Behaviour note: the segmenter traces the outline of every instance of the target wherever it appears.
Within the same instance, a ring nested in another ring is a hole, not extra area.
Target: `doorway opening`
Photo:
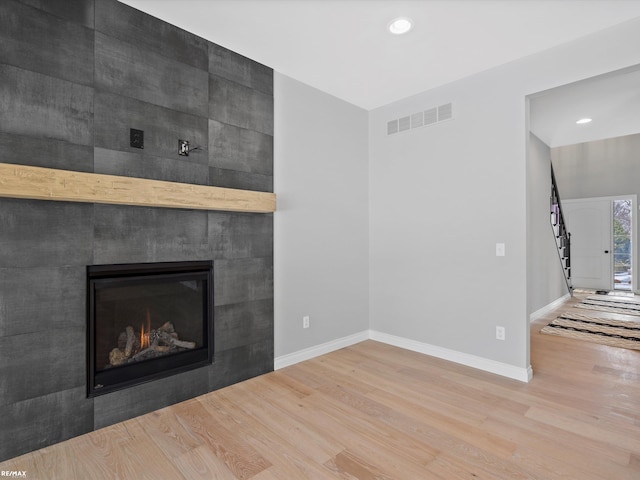
[[[574,199],[564,200],[563,207],[568,230],[571,234],[572,248],[572,276],[575,287],[580,288],[611,291],[635,291],[634,267],[635,223],[634,213],[636,202],[636,195]]]

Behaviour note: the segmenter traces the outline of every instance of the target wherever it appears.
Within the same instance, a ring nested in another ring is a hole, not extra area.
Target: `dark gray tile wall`
[[[86,400],[86,390],[84,386],[65,390],[58,390],[50,394],[2,406],[4,417],[1,421],[2,435],[0,435],[0,450],[3,455],[3,459],[10,458],[19,454],[44,447],[82,434],[93,430],[93,400]]]
[[[207,117],[208,92],[206,86],[208,79],[208,72],[164,56],[158,53],[149,52],[142,47],[97,32],[95,46],[96,55],[95,70],[95,86],[102,91],[111,92],[129,98],[134,98],[152,104],[202,117]]]
[[[269,175],[254,174],[225,169],[213,168],[209,168],[209,185],[213,186],[260,191],[273,191],[273,176]]]
[[[214,44],[210,44],[209,52],[209,71],[221,77],[270,95],[273,96],[273,78],[272,69],[263,65],[253,62],[247,62],[246,58],[238,54],[223,47]]]
[[[95,429],[101,428],[163,407],[201,395],[210,391],[208,379],[208,368],[200,368],[182,374],[143,384],[137,385],[128,389],[97,397],[93,399],[95,407]],[[229,385],[225,379],[222,386]]]
[[[267,215],[9,199],[0,199],[0,409],[0,461],[264,373],[273,370],[273,216]],[[3,0],[0,4],[0,162],[273,192],[273,70],[113,0]],[[195,260],[214,259],[214,364],[92,399],[86,399],[86,285],[86,264]],[[144,150],[129,147],[129,128],[145,130]],[[200,148],[186,157],[176,155],[179,137]]]
[[[83,0],[21,0],[21,3],[35,7],[60,18],[66,19],[93,29],[94,25],[94,2]]]
[[[188,163],[198,163],[206,165],[208,160],[205,152],[194,153],[186,157],[179,157],[177,153],[179,137],[195,145],[206,145],[208,141],[208,119],[180,111],[171,109],[126,96],[104,92],[97,89],[94,97],[95,119],[95,146],[105,149],[157,156],[181,161],[185,158]],[[144,150],[130,148],[129,128],[144,130]]]
[[[56,16],[38,9],[13,0],[4,0],[0,19],[0,59],[3,64],[18,66],[22,68],[79,84],[91,86],[93,82],[93,58],[94,54],[93,41],[94,35],[93,30],[85,25],[64,19],[66,11],[62,11],[62,16]],[[88,2],[75,2],[85,4]]]
[[[6,64],[0,64],[0,109],[2,113],[2,133],[10,133],[55,139],[82,145],[93,145],[93,88]]]
[[[137,10],[119,3],[113,0],[95,0],[95,30],[100,32],[144,48],[146,51],[158,53],[166,57],[195,67],[206,71],[208,67],[209,50],[213,45],[199,37]]]
[[[211,153],[210,166],[225,169],[259,174],[269,176],[273,175],[273,166],[270,160],[273,150],[273,136],[255,131],[226,124],[212,120],[209,120],[209,149]]]
[[[209,117],[223,123],[263,133],[269,135],[273,135],[273,96],[234,82],[225,78],[218,76],[218,74],[211,74],[209,78]]]
[[[135,177],[194,184],[206,185],[208,181],[209,170],[207,166],[194,162],[196,158],[193,154],[188,157],[183,157],[179,160],[142,153],[128,152],[99,148],[95,148],[93,152],[94,158],[94,172],[104,174]],[[230,185],[223,185],[229,187]]]
[[[3,162],[7,163],[45,167],[84,172],[94,172],[94,146],[73,144],[66,141],[28,135],[11,134],[0,132],[0,158]],[[28,155],[24,154],[28,150]]]

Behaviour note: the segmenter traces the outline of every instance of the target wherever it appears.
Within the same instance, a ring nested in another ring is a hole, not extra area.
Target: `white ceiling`
[[[550,147],[555,147],[640,133],[640,65],[543,92],[532,97],[530,103],[530,130]],[[593,122],[577,126],[576,121],[583,117],[593,118]]]
[[[281,73],[368,110],[578,38],[636,17],[640,17],[640,0],[282,0],[120,0],[127,4],[269,66]],[[405,16],[414,20],[414,29],[406,36],[393,36],[387,32],[387,24],[396,16]]]

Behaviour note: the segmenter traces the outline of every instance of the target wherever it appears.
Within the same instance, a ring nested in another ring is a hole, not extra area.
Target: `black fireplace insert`
[[[213,261],[190,261],[111,265],[95,265],[87,267],[87,396],[92,397],[199,367],[211,363],[213,356]]]

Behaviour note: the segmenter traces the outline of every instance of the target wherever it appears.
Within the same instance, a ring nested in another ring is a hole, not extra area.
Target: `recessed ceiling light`
[[[582,118],[578,120],[577,119],[576,124],[586,124],[591,122],[593,120],[590,118]]]
[[[398,35],[404,34],[408,32],[412,29],[413,24],[411,20],[405,17],[399,17],[390,22],[388,26],[389,32],[393,34]]]

